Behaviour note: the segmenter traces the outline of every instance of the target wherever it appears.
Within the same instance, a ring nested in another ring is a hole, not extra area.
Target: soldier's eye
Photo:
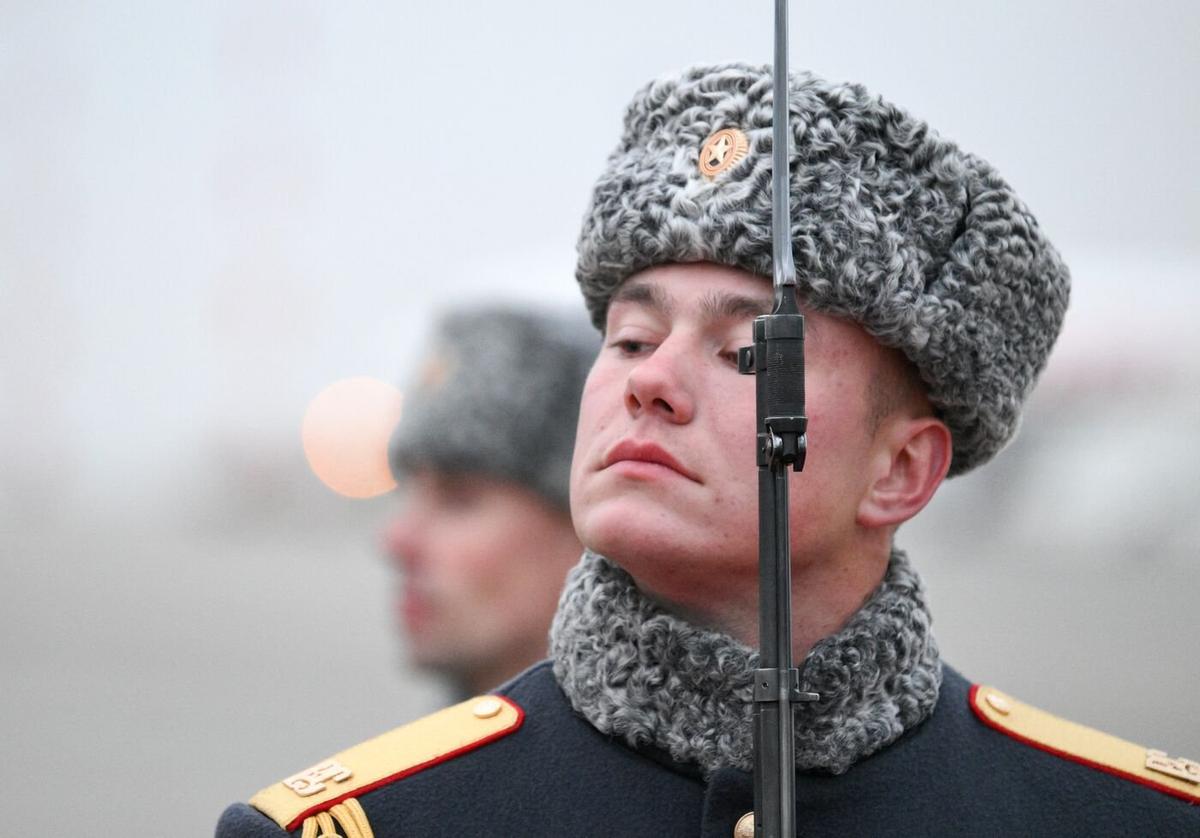
[[[631,339],[623,339],[614,341],[609,345],[619,350],[623,355],[637,355],[643,353],[649,348],[649,344],[645,342]]]
[[[447,506],[455,508],[461,511],[473,507],[482,497],[482,489],[479,484],[468,477],[457,475],[450,475],[441,478],[438,484],[438,499]]]

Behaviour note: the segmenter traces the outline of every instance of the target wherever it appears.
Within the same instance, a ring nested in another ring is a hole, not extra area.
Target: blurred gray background
[[[431,710],[442,699],[436,686],[407,672],[391,625],[391,576],[377,545],[394,498],[352,502],[325,489],[307,469],[298,434],[306,403],[331,381],[360,374],[402,381],[433,309],[493,295],[574,305],[573,244],[588,188],[617,137],[623,102],[647,79],[696,60],[771,59],[770,2],[418,3],[214,2],[42,3],[0,2],[0,777],[7,822],[38,826],[32,834],[208,835],[222,807],[340,748]],[[996,164],[1032,207],[1073,268],[1076,289],[1064,336],[1016,443],[988,470],[952,483],[900,538],[926,576],[943,651],[966,674],[1058,713],[1172,753],[1200,759],[1197,684],[1200,421],[1198,183],[1200,4],[1193,2],[881,2],[792,4],[792,66],[865,83]]]

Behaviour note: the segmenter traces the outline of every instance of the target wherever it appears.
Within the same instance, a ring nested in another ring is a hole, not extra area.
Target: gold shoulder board
[[[445,709],[357,745],[260,791],[249,802],[287,831],[295,830],[307,819],[314,822],[326,813],[343,814],[352,820],[361,820],[359,831],[365,836],[371,833],[361,809],[353,798],[495,741],[517,730],[523,722],[524,711],[504,696],[482,696]],[[349,813],[342,812],[344,802],[349,804]]]
[[[1200,803],[1200,762],[1169,756],[1164,752],[1139,746],[1110,735],[1060,718],[1018,701],[990,686],[972,685],[969,698],[972,709],[983,723],[1023,743],[1058,756],[1158,790],[1194,803]]]

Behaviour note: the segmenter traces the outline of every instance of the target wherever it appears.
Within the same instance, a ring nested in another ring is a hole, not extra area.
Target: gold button
[[[755,824],[754,813],[751,811],[743,815],[736,823],[733,833],[734,838],[754,838],[755,834]]]
[[[479,719],[486,719],[491,718],[499,714],[503,708],[503,704],[498,698],[492,697],[487,697],[480,700],[473,706],[472,711],[473,715]]]
[[[1011,703],[1006,699],[995,693],[987,693],[985,697],[988,704],[998,713],[1002,715],[1008,715],[1012,709]]]

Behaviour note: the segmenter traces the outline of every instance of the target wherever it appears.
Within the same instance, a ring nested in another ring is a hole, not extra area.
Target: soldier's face
[[[396,615],[405,636],[412,663],[469,682],[476,673],[496,673],[481,688],[494,686],[544,656],[548,628],[567,569],[577,561],[580,549],[567,516],[528,489],[481,475],[450,475],[420,470],[406,480],[401,508],[385,531],[385,547],[401,574]]]
[[[751,343],[752,318],[771,309],[773,295],[769,281],[736,269],[710,264],[660,265],[628,278],[616,292],[609,310],[604,344],[583,392],[571,485],[572,513],[582,543],[620,563],[646,587],[678,600],[685,585],[719,585],[723,572],[753,574],[757,559],[757,470],[755,460],[755,380],[737,371],[737,349]],[[867,388],[885,351],[854,323],[808,312],[806,345],[809,454],[805,472],[791,476],[793,562],[801,563],[826,559],[852,536],[873,436]]]

